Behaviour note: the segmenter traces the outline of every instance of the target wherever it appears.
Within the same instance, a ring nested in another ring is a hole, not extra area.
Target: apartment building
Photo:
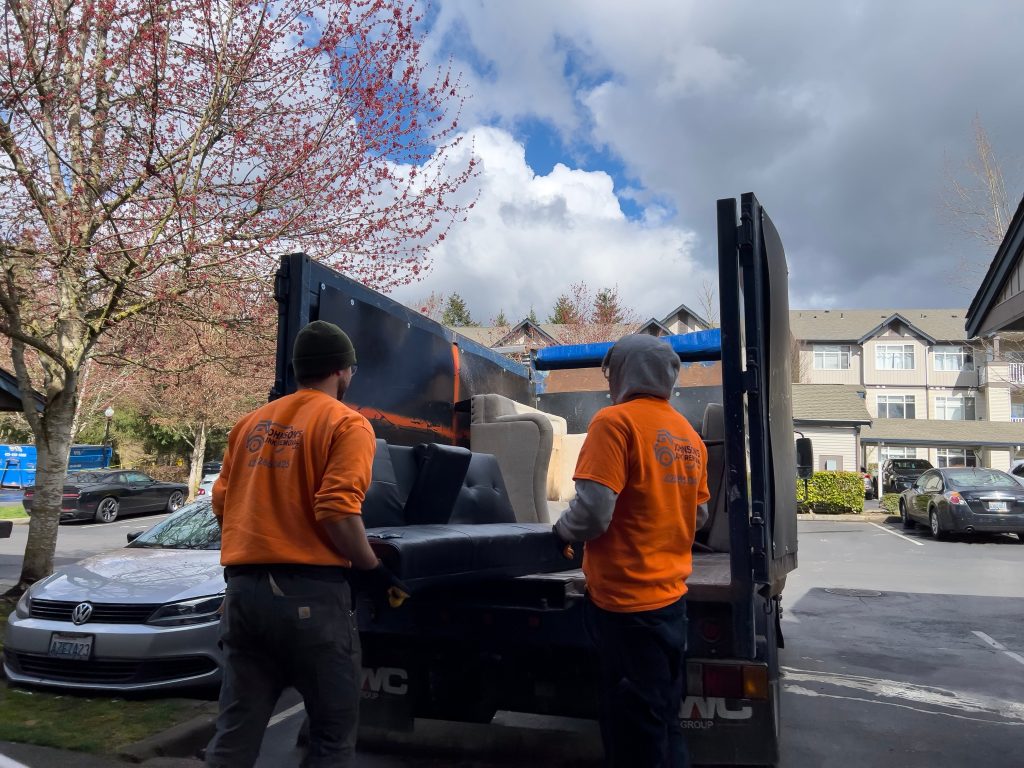
[[[860,390],[871,423],[856,430],[854,451],[861,466],[869,466],[887,458],[925,458],[936,466],[989,466],[1008,470],[1012,460],[1024,449],[1024,357],[1017,342],[1009,338],[967,339],[964,309],[866,310],[792,310],[790,327],[794,340],[794,393],[804,385],[839,385]],[[816,450],[816,461],[824,466],[823,455]]]

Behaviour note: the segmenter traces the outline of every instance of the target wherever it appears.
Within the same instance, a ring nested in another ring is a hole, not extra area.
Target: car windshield
[[[67,481],[77,483],[99,483],[108,482],[110,478],[110,473],[89,472],[83,471],[69,474]]]
[[[983,468],[976,468],[972,469],[960,469],[948,471],[946,475],[950,483],[959,488],[993,488],[1020,489],[1019,483],[1010,476],[1001,471]]]
[[[908,459],[906,460],[894,460],[892,463],[892,467],[897,470],[924,470],[932,468],[930,464],[927,460]]]
[[[221,542],[221,534],[220,527],[208,501],[200,501],[187,505],[158,524],[143,533],[128,545],[129,547],[204,550],[219,550]]]

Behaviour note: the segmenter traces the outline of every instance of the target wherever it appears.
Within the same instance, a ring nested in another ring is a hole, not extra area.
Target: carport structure
[[[914,447],[922,446],[935,449],[938,466],[970,465],[1008,467],[1015,453],[1024,447],[1024,423],[1012,422],[961,420],[876,419],[861,429],[860,440],[861,446]]]

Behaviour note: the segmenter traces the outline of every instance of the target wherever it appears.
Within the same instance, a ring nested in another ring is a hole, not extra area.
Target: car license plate
[[[1005,501],[991,501],[987,503],[988,511],[999,512],[1006,512],[1008,509],[1008,503]]]
[[[54,657],[67,658],[77,660],[86,660],[90,658],[94,635],[52,633],[49,651],[49,656]]]

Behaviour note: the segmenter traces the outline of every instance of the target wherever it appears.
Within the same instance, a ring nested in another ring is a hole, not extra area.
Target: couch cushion
[[[387,443],[381,439],[377,439],[372,469],[372,479],[362,506],[363,523],[367,528],[374,527],[400,525],[404,523],[404,499],[400,491]]]
[[[455,503],[449,522],[454,524],[515,523],[516,518],[497,459],[492,454],[472,453],[469,465],[464,482]]]
[[[414,450],[417,461],[417,474],[404,510],[404,517],[406,525],[424,525],[448,523],[458,495],[462,487],[471,458],[471,452],[466,448],[431,443],[417,445]]]
[[[372,549],[388,568],[413,589],[500,577],[512,577],[569,570],[580,567],[583,547],[577,547],[576,559],[570,561],[561,556],[554,545],[551,525],[511,523],[471,525],[420,525],[370,530],[367,534]]]

